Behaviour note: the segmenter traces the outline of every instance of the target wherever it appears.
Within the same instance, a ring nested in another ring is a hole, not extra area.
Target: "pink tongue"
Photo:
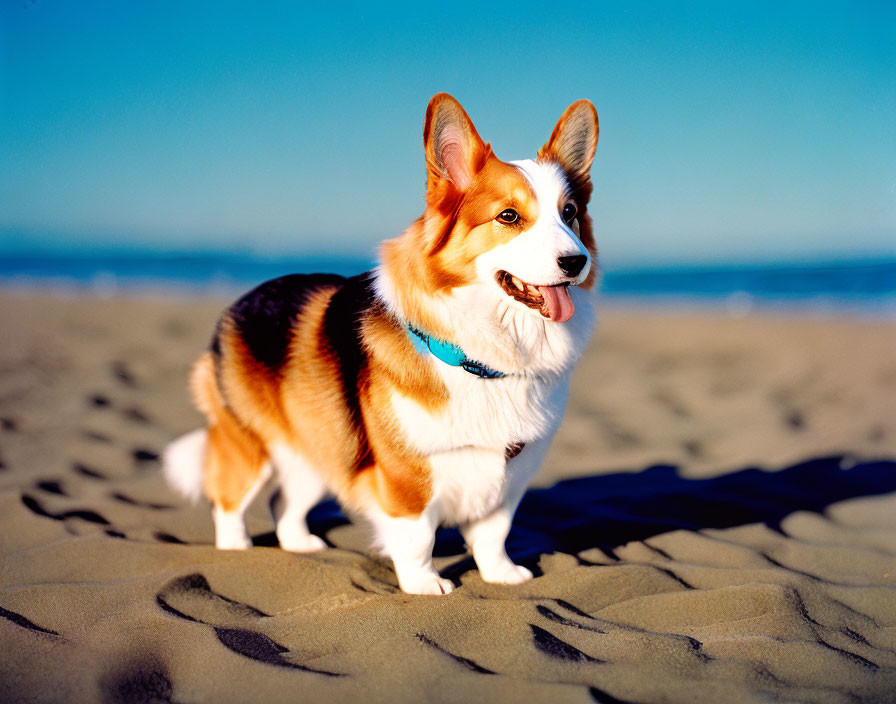
[[[555,322],[565,322],[571,318],[574,312],[574,305],[571,299],[567,285],[560,285],[556,286],[537,286],[544,299],[541,311],[543,315]]]

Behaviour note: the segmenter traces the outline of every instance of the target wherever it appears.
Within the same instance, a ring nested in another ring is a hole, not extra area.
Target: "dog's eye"
[[[500,222],[506,224],[513,224],[519,221],[520,215],[513,209],[506,209],[499,214],[496,219]]]
[[[577,213],[577,209],[575,205],[571,202],[566,204],[563,208],[562,213],[562,217],[565,222],[569,223],[576,217]]]

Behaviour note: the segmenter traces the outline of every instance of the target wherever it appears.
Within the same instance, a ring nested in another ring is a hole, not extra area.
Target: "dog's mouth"
[[[546,318],[555,322],[565,322],[571,318],[574,312],[574,305],[569,292],[569,283],[547,286],[536,285],[525,282],[506,271],[497,271],[496,279],[499,284],[506,294],[530,308],[537,310]]]

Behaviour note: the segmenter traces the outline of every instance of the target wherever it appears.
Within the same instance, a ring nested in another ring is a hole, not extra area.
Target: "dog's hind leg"
[[[196,405],[208,418],[208,430],[203,433],[199,432],[180,441],[184,456],[192,448],[195,455],[202,458],[202,477],[205,493],[212,503],[216,537],[215,542],[218,549],[246,549],[252,546],[245,526],[244,515],[247,508],[270,476],[271,468],[267,450],[261,438],[237,418],[225,402],[219,389],[215,358],[209,351],[197,360],[191,373],[190,384]]]
[[[321,538],[310,533],[306,519],[308,512],[328,493],[324,479],[313,469],[303,456],[291,448],[283,445],[277,445],[272,448],[272,457],[280,488],[271,507],[276,525],[276,532],[281,548],[294,552],[314,552],[325,548],[326,544]]]
[[[244,515],[251,502],[270,477],[271,467],[267,453],[259,438],[231,418],[225,418],[209,428],[206,461],[205,490],[213,505],[213,517],[215,525],[216,547],[220,549],[249,549],[252,544],[245,525]]]

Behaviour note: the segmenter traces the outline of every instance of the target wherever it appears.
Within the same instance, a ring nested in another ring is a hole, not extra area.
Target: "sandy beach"
[[[533,490],[524,499],[507,546],[512,557],[536,571],[537,579],[516,588],[484,584],[455,529],[442,531],[436,543],[437,567],[460,587],[446,598],[409,596],[398,591],[391,565],[367,553],[364,530],[347,522],[333,502],[312,512],[311,529],[334,547],[314,556],[297,556],[277,549],[265,493],[250,511],[249,526],[256,547],[244,553],[215,551],[208,506],[189,506],[163,484],[157,459],[166,441],[201,424],[184,388],[188,366],[205,346],[224,300],[33,297],[0,293],[0,702],[343,702],[884,702],[896,700],[896,323],[767,313],[734,317],[719,313],[604,307],[597,335],[576,371],[567,416]]]

